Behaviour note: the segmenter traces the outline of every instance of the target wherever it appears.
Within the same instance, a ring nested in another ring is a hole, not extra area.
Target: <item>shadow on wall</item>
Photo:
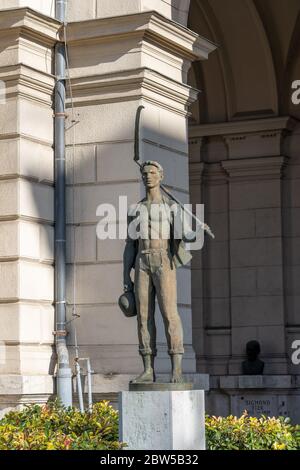
[[[201,190],[192,183],[191,198],[194,203],[201,199],[207,209],[207,223],[216,229],[216,239],[194,262],[193,278],[195,283],[192,287],[195,308],[204,309],[204,328],[208,330],[208,341],[211,345],[211,355],[221,350],[232,321],[233,304],[238,316],[235,321],[241,326],[241,316],[247,316],[245,307],[248,303],[250,313],[246,321],[254,323],[255,315],[262,311],[261,318],[257,317],[257,325],[264,321],[281,329],[280,336],[285,351],[289,351],[291,342],[298,337],[299,285],[299,238],[298,215],[300,157],[299,150],[300,124],[284,138],[280,155],[287,157],[282,182],[278,184],[280,191],[263,189],[259,203],[264,217],[257,211],[256,216],[261,225],[261,233],[257,238],[265,236],[265,241],[259,240],[253,241],[254,233],[258,233],[260,228],[249,231],[253,205],[249,205],[247,210],[230,214],[228,183],[220,163],[229,159],[229,151],[226,139],[222,136],[223,126],[219,126],[220,134],[203,137],[194,147],[199,147],[195,163],[206,163],[212,171],[210,183],[208,177]],[[198,0],[191,2],[188,27],[219,45],[217,52],[208,61],[194,63],[189,75],[189,84],[203,91],[192,108],[191,126],[199,124],[235,123],[284,116],[290,116],[300,121],[300,106],[292,103],[292,82],[300,79],[300,56],[299,43],[300,5],[297,0],[287,3],[258,0],[251,2],[236,0],[221,1]],[[260,251],[264,255],[273,243],[274,250],[273,259],[268,260],[268,267],[261,271],[261,290],[265,294],[261,300],[255,282],[256,268],[254,259],[259,258],[259,246],[265,243],[266,249]],[[247,208],[247,200],[251,198],[250,191],[257,192],[261,183],[252,179],[252,186],[245,181],[239,192],[239,207]],[[263,352],[275,357],[279,342],[271,334],[262,344]],[[239,269],[229,277],[229,259],[238,254]],[[239,297],[230,304],[230,281],[239,285]],[[204,365],[201,356],[210,349],[202,343],[201,337],[197,349],[200,358],[198,366]],[[202,282],[205,297],[204,306],[199,301],[199,286]],[[200,335],[203,325],[195,319],[195,335]],[[214,328],[224,331],[224,336],[213,337],[211,333]],[[220,354],[219,372],[228,373]],[[233,231],[238,232],[240,240],[231,240]],[[241,268],[250,275],[241,281]],[[275,320],[275,311],[284,316],[284,320]],[[270,308],[261,307],[266,304],[266,295],[270,296]],[[281,264],[283,257],[283,282],[281,268],[272,265]],[[231,354],[230,345],[226,338],[227,344],[227,355]],[[271,360],[266,366],[277,370]],[[289,365],[289,372],[296,372],[296,367]],[[247,143],[248,132],[241,134]],[[268,210],[266,201],[267,193],[270,201]],[[285,329],[281,326],[284,322],[289,326]],[[285,298],[278,301],[278,294]],[[243,148],[244,157],[248,151]],[[282,252],[275,247],[282,246]],[[201,267],[206,270],[201,275]],[[252,146],[249,142],[249,155]],[[253,289],[249,286],[253,280]]]
[[[95,103],[74,108],[80,119],[76,126],[76,144],[75,153],[72,147],[73,127],[67,132],[68,138],[67,158],[68,162],[68,216],[67,258],[68,264],[68,319],[71,320],[75,295],[76,312],[81,315],[76,321],[77,332],[81,355],[90,357],[95,371],[103,373],[137,373],[141,366],[138,352],[136,319],[125,319],[116,302],[122,290],[122,258],[125,244],[124,240],[98,240],[96,234],[96,226],[100,219],[96,214],[98,205],[105,203],[113,204],[117,209],[119,205],[119,196],[128,196],[128,204],[135,203],[144,197],[144,189],[141,183],[138,166],[133,162],[134,150],[134,130],[136,110],[141,101],[135,100],[108,104]],[[165,184],[172,188],[173,193],[184,202],[188,202],[189,194],[187,140],[187,128],[184,116],[145,102],[140,131],[141,137],[141,160],[156,159],[162,164],[165,170]],[[180,283],[188,288],[179,293],[179,308],[184,312],[188,310],[190,300],[189,271],[184,269],[180,276]],[[162,324],[158,318],[160,335],[158,339],[166,357],[166,347]],[[74,321],[70,325],[69,345],[74,346]],[[191,345],[191,331],[189,321],[187,321],[186,341]],[[122,220],[117,212],[118,225],[126,223],[126,215]],[[74,289],[74,259],[75,261],[75,292]],[[73,157],[75,166],[73,171]]]
[[[74,206],[77,253],[72,246],[73,198],[70,183],[70,168],[68,168],[68,242],[67,246],[69,267],[68,272],[68,317],[72,308],[72,259],[77,256],[78,268],[77,297],[90,314],[90,323],[82,315],[82,325],[78,339],[89,348],[89,344],[104,345],[104,354],[111,355],[110,345],[120,344],[122,339],[113,336],[117,324],[124,335],[124,352],[136,358],[136,329],[134,324],[125,323],[115,303],[121,288],[121,259],[123,248],[122,243],[108,241],[105,245],[96,240],[96,209],[100,202],[117,202],[119,194],[126,194],[132,202],[140,199],[142,193],[137,168],[132,161],[133,149],[134,121],[137,106],[135,94],[130,101],[109,104],[96,102],[90,107],[87,102],[80,110],[80,122],[76,127],[77,136],[76,161],[76,180]],[[8,352],[8,367],[2,372],[24,373],[22,361],[25,356],[28,374],[35,368],[35,352],[29,351],[31,345],[37,345],[45,372],[53,373],[56,359],[54,348],[49,366],[50,349],[53,344],[54,317],[53,309],[54,208],[53,199],[53,158],[52,139],[42,131],[45,127],[52,132],[52,111],[49,107],[42,117],[25,101],[18,103],[23,133],[36,139],[22,137],[18,148],[17,140],[7,143],[1,142],[1,153],[20,157],[22,177],[17,180],[19,170],[9,171],[5,174],[11,181],[1,192],[6,200],[14,196],[9,189],[14,183],[18,189],[20,208],[9,212],[9,218],[20,218],[21,230],[21,257],[22,283],[10,292],[4,292],[2,298],[13,302],[4,306],[11,312],[10,318],[15,320],[3,327],[3,337],[7,344],[18,350],[19,361]],[[167,183],[175,188],[175,194],[187,199],[188,183],[186,125],[177,122],[177,117],[166,111],[160,112],[151,108],[149,121],[145,125],[143,154],[147,158],[158,158],[166,168]],[[92,75],[92,67],[100,63],[109,65],[118,63],[128,51],[128,44],[124,44],[106,61],[105,55],[94,57],[94,62],[83,64]],[[12,134],[17,131],[13,126],[17,121],[17,110],[12,105],[13,99],[9,94],[6,116],[6,129],[0,129],[6,134]],[[53,71],[50,50],[39,56],[41,70],[49,74]],[[8,267],[3,276],[19,276],[17,262],[8,262],[5,251],[2,266]],[[29,300],[32,306],[18,313],[13,309],[18,298]],[[10,37],[3,49],[16,44],[14,37]],[[72,60],[74,75],[76,71],[76,54]],[[176,165],[181,165],[182,171],[179,176],[175,170]],[[73,129],[69,129],[68,136],[70,145]],[[115,360],[116,365],[120,360],[120,350]],[[16,260],[19,254],[16,250],[12,255]],[[24,347],[28,348],[29,357],[24,351]],[[95,121],[95,116],[99,116],[99,124]],[[13,26],[8,20],[7,27]]]
[[[211,55],[210,60],[193,64],[189,83],[203,91],[198,100],[198,109],[194,108],[193,117],[195,123],[215,123],[236,120],[255,119],[289,115],[300,120],[300,107],[293,105],[291,98],[291,85],[294,80],[300,80],[300,61],[299,44],[300,6],[297,0],[289,2],[288,6],[281,2],[268,2],[261,0],[250,2],[235,0],[220,1],[196,0],[191,5],[187,27],[219,45],[217,52]]]

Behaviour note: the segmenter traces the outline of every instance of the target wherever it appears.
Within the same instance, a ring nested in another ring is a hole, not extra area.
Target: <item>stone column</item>
[[[53,339],[54,320],[53,297],[53,126],[52,96],[54,83],[52,66],[53,50],[59,24],[54,20],[26,8],[0,11],[0,80],[4,82],[5,93],[0,104],[0,324],[1,355],[0,360],[0,409],[21,402],[23,395],[27,395],[27,402],[36,394],[35,400],[46,399],[53,391],[52,375],[54,370]],[[0,1],[0,8],[14,6],[13,2]]]
[[[293,325],[296,319],[290,314],[296,297],[287,297],[297,289],[287,259],[291,265],[291,240],[284,237],[297,235],[297,225],[289,215],[297,210],[289,207],[294,203],[297,184],[291,185],[292,178],[296,178],[298,168],[290,165],[291,145],[290,139],[284,139],[295,126],[293,119],[281,118],[203,125],[190,127],[190,142],[205,138],[206,142],[201,151],[201,160],[204,164],[202,183],[202,195],[197,182],[198,191],[193,192],[193,202],[203,201],[205,205],[205,219],[216,235],[216,239],[205,245],[202,256],[202,271],[193,271],[195,286],[203,286],[203,324],[204,337],[195,334],[195,344],[201,355],[201,341],[204,341],[205,354],[202,361],[198,361],[198,371],[209,371],[211,390],[207,402],[208,412],[225,415],[231,412],[231,397],[242,392],[231,385],[236,382],[234,377],[228,377],[229,385],[225,383],[229,374],[236,376],[242,373],[241,363],[245,358],[245,347],[248,340],[256,339],[261,343],[262,358],[265,362],[265,374],[272,375],[275,380],[283,384],[285,375],[291,371],[288,355],[291,351],[291,338],[295,338],[294,328],[286,328],[287,323]],[[195,287],[192,302],[198,302],[201,290]],[[201,316],[202,302],[198,310]]]
[[[94,371],[103,374],[135,374],[141,369],[141,361],[138,355],[136,319],[125,319],[116,304],[122,288],[122,255],[125,241],[103,240],[96,239],[96,226],[100,219],[96,214],[97,206],[102,203],[113,203],[117,208],[119,195],[127,195],[129,203],[139,201],[144,195],[137,166],[133,163],[135,113],[139,105],[145,105],[141,122],[141,158],[160,160],[165,170],[165,183],[183,203],[189,200],[187,125],[188,106],[196,97],[196,92],[186,85],[187,73],[192,60],[206,59],[215,46],[187,29],[154,11],[146,11],[138,13],[69,23],[67,37],[68,41],[76,125],[68,124],[69,186],[68,243],[69,281],[68,300],[71,305],[74,301],[73,288],[74,258],[76,262],[76,274],[75,293],[79,319],[72,323],[72,329],[76,323],[81,355],[90,356]],[[186,350],[184,368],[186,372],[195,372],[195,356],[192,346],[191,291],[190,268],[183,268],[178,271],[178,306],[183,319]],[[170,372],[170,367],[161,318],[157,311],[159,356],[157,360],[158,372]],[[71,169],[75,159],[75,172]],[[75,155],[72,149],[75,141]]]
[[[255,338],[261,345],[266,374],[285,374],[288,370],[285,331],[285,318],[283,270],[282,197],[282,176],[287,159],[281,153],[282,135],[291,127],[291,123],[286,117],[272,120],[258,121],[253,132],[243,133],[236,124],[236,132],[225,135],[229,153],[229,160],[221,163],[228,175],[229,191],[231,295],[232,341],[232,356],[229,366],[229,373],[234,374],[241,373],[241,363],[245,355],[246,342]]]
[[[190,173],[191,199],[194,204],[204,203],[204,218],[214,232],[216,238],[212,240],[206,235],[203,250],[195,253],[192,263],[192,292],[194,345],[197,356],[197,372],[208,372],[211,376],[227,373],[227,367],[231,352],[231,331],[229,273],[228,226],[228,197],[227,176],[219,161],[223,159],[225,152],[220,137],[211,136],[210,126],[190,126]]]
[[[191,271],[192,275],[191,279],[192,293],[192,321],[193,343],[196,355],[196,365],[198,371],[202,366],[202,372],[204,371],[205,365],[203,360],[205,352],[204,339],[204,309],[203,274],[203,250],[192,252],[193,258],[191,264]],[[203,204],[203,178],[204,164],[201,160],[201,150],[203,142],[202,138],[189,140],[189,171],[190,193],[190,201],[195,210],[194,204]]]

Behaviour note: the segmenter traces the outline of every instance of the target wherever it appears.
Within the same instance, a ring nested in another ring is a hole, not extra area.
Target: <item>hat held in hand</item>
[[[133,317],[137,315],[136,305],[135,298],[133,291],[129,291],[124,293],[119,297],[119,299],[118,303],[120,308],[126,317]]]

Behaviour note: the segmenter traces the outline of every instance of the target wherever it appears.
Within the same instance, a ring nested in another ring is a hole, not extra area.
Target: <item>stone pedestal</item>
[[[276,417],[281,416],[288,417],[297,425],[300,421],[300,414],[299,410],[300,398],[299,389],[300,377],[295,375],[271,375],[249,376],[236,376],[228,375],[224,376],[211,378],[211,387],[206,406],[207,413],[224,416],[231,414],[240,417],[245,410],[251,416],[259,417],[263,415],[271,417]]]
[[[127,443],[127,450],[205,450],[205,421],[204,390],[186,390],[184,391],[137,391],[121,392],[119,395],[120,427],[119,431],[120,441]]]

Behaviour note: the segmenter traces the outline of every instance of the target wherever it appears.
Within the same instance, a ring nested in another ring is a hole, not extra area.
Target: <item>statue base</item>
[[[119,440],[127,444],[126,450],[205,450],[205,419],[204,390],[184,390],[183,387],[193,385],[189,384],[148,383],[150,384],[130,384],[134,387],[147,386],[148,390],[119,392],[119,409],[120,417]],[[168,390],[166,387],[175,387],[181,387],[181,390]],[[149,390],[149,386],[156,386],[156,390]],[[157,387],[165,387],[162,391]]]
[[[193,390],[195,384],[191,383],[171,383],[153,382],[149,382],[147,383],[129,383],[129,391],[186,391]]]

